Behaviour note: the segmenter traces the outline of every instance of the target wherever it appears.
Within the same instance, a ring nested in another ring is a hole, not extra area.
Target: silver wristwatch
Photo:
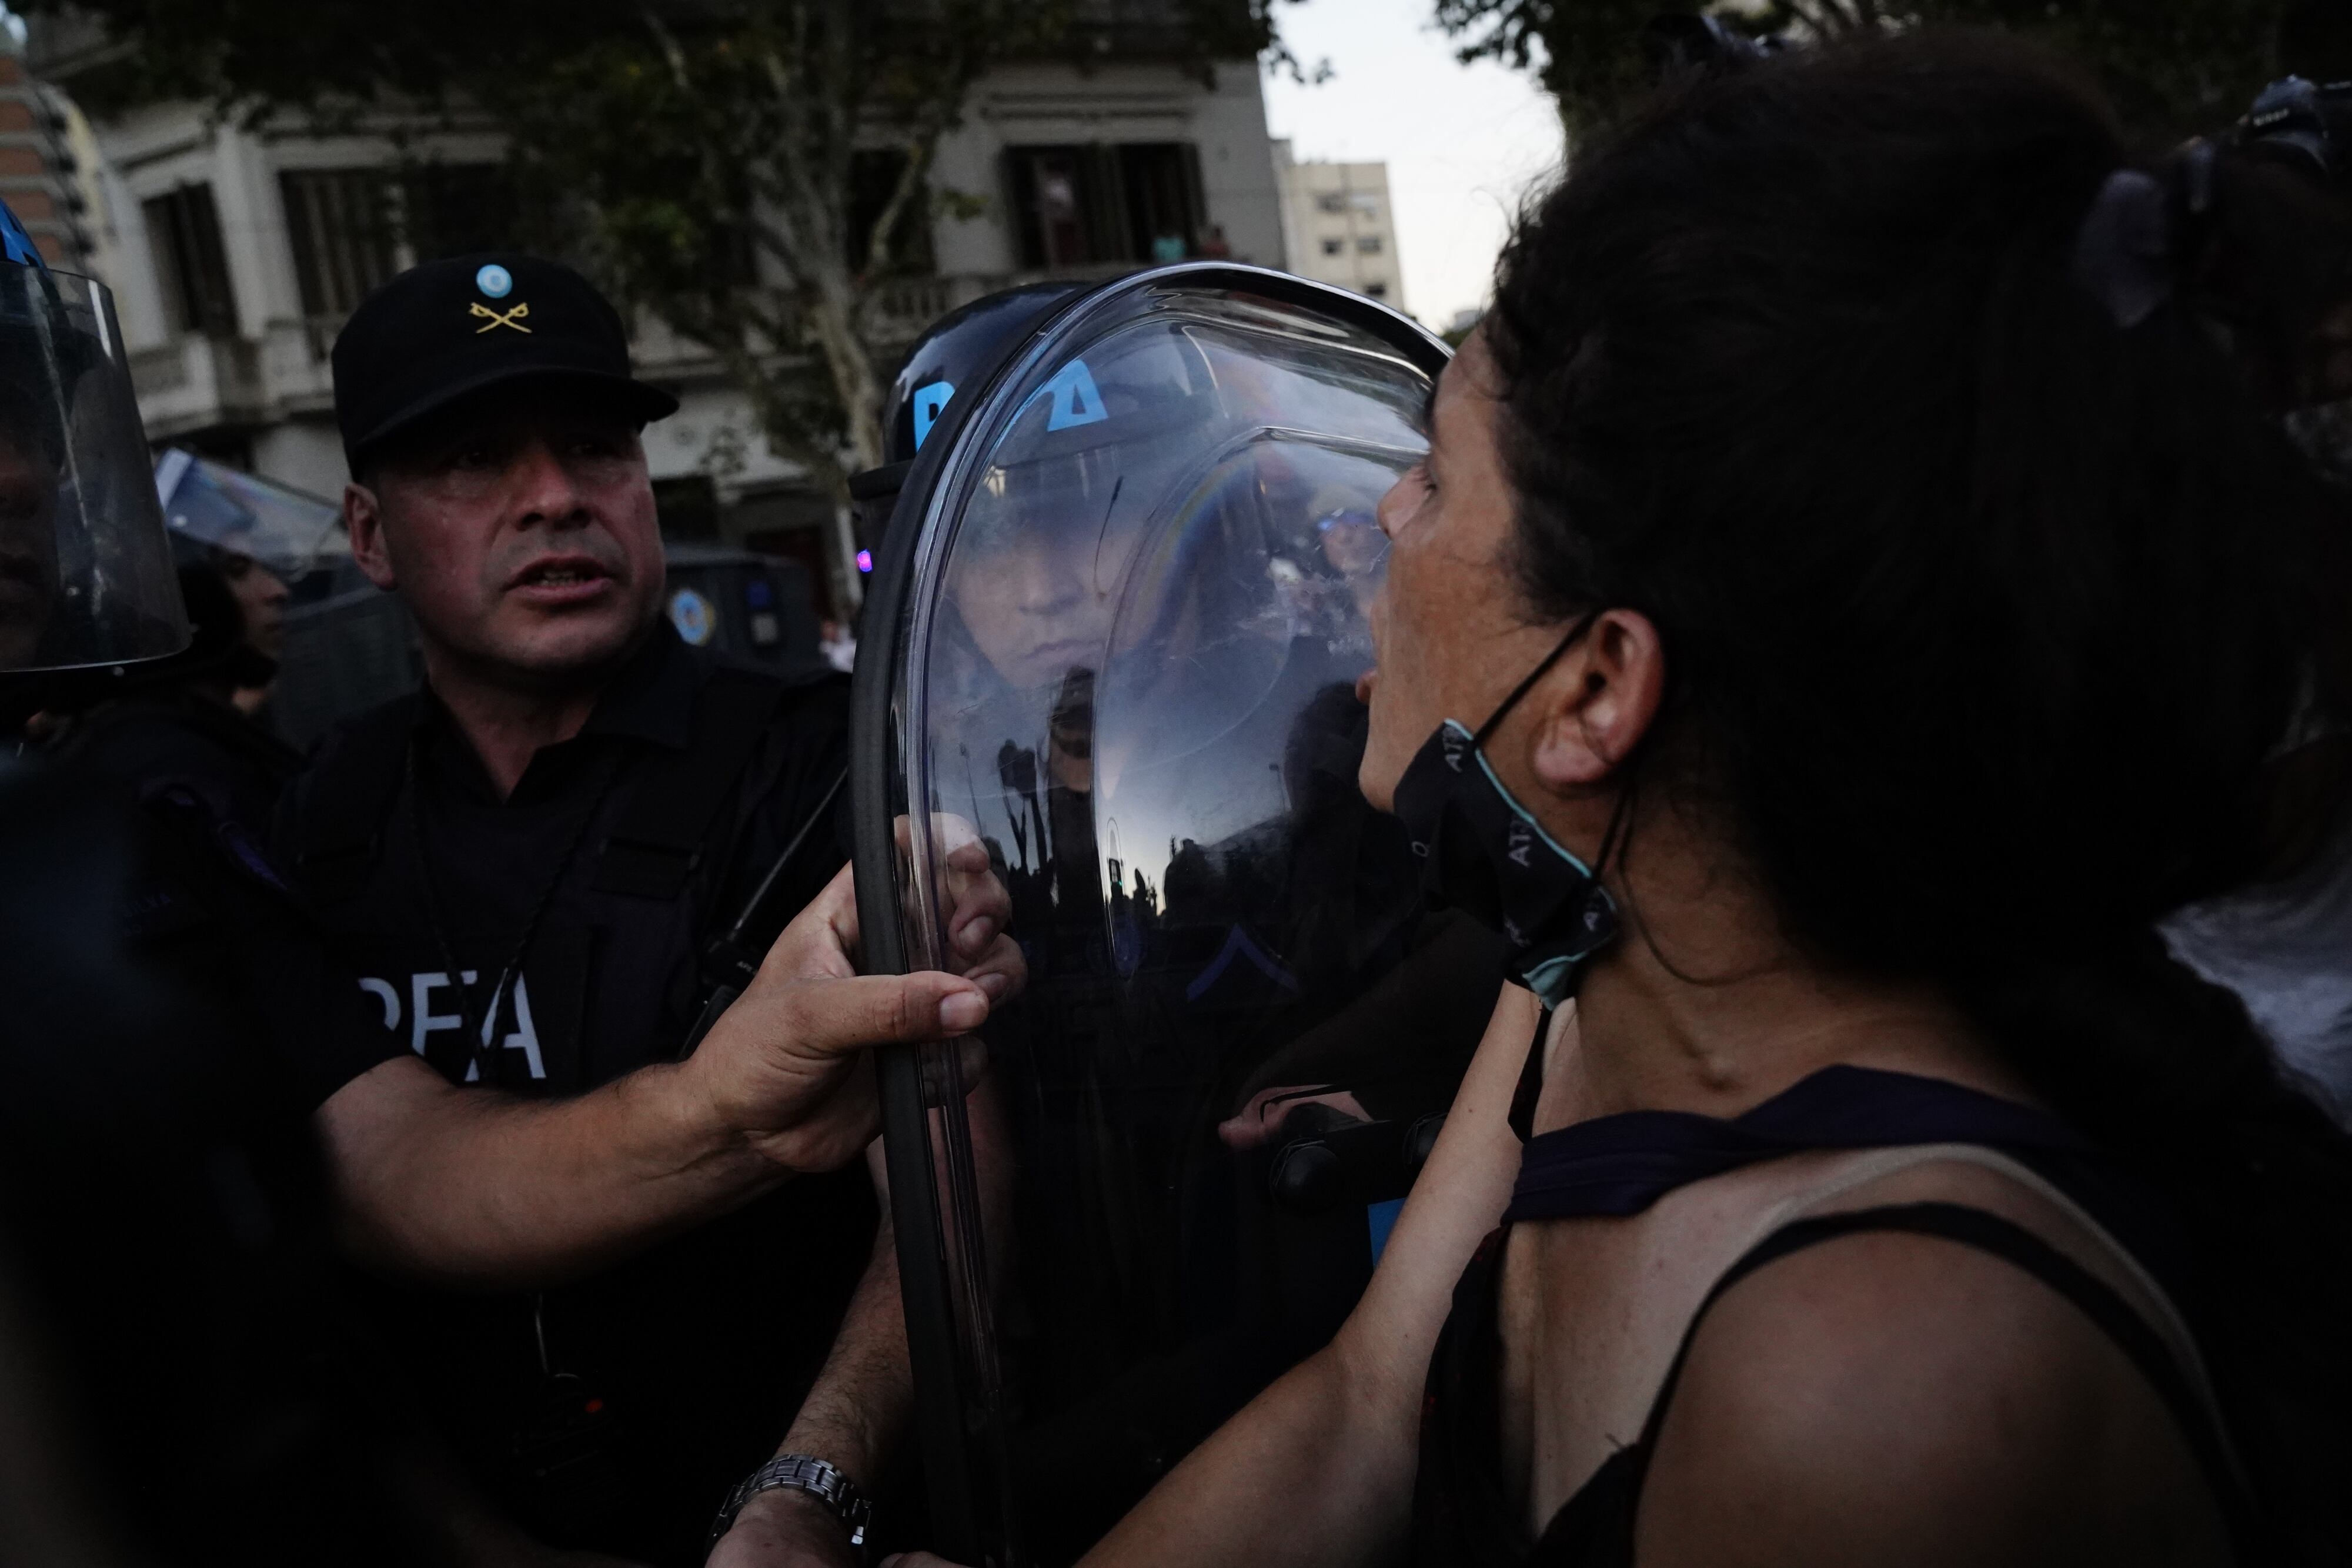
[[[725,1535],[746,1503],[761,1492],[783,1488],[809,1492],[831,1509],[849,1533],[850,1544],[861,1562],[865,1559],[867,1532],[873,1511],[871,1502],[841,1469],[823,1458],[799,1455],[782,1455],[766,1463],[733,1489],[713,1522],[706,1554]]]

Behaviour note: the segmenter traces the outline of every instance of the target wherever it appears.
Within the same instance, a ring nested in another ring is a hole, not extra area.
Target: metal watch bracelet
[[[763,1492],[781,1489],[805,1491],[827,1505],[848,1532],[851,1546],[861,1563],[865,1561],[868,1530],[873,1511],[872,1503],[843,1471],[826,1460],[809,1456],[787,1454],[772,1458],[735,1487],[715,1518],[705,1553],[716,1547],[749,1500]]]

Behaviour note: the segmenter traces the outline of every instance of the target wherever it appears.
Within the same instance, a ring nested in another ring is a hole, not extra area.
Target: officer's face
[[[1130,562],[1143,537],[1143,513],[1115,482],[1082,485],[1075,466],[992,491],[984,485],[958,547],[959,567],[950,592],[973,642],[1001,678],[1018,689],[1055,686],[1071,668],[1096,666],[1103,657]]]
[[[17,439],[0,430],[0,670],[22,668],[32,662],[48,625],[58,599],[58,562],[55,533],[58,473],[35,441]]]
[[[344,499],[354,559],[380,587],[397,588],[418,621],[431,652],[462,660],[487,675],[536,682],[596,675],[624,656],[657,615],[665,573],[655,504],[637,428],[588,394],[527,388],[499,391],[460,403],[399,444]]]
[[[286,583],[276,573],[250,557],[229,551],[221,551],[217,562],[239,605],[247,643],[272,659],[280,656],[284,641],[282,612],[289,593]]]

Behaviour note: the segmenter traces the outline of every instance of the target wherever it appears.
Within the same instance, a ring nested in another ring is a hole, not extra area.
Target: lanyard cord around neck
[[[413,851],[433,934],[457,999],[461,1023],[480,1084],[493,1087],[499,1055],[488,1036],[497,1020],[499,1002],[508,986],[519,978],[540,925],[617,780],[620,757],[616,749],[603,760],[600,779],[529,912],[507,962],[497,975],[485,1016],[478,1020],[464,974],[456,960],[425,841],[419,743],[413,738],[406,754],[408,814]]]

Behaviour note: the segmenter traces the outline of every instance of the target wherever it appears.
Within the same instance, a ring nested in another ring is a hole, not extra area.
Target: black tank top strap
[[[1496,1228],[1483,1239],[1456,1284],[1452,1308],[1432,1353],[1425,1385],[1412,1514],[1411,1562],[1418,1568],[1475,1568],[1518,1562],[1526,1553],[1529,1537],[1503,1486],[1498,1438],[1500,1425],[1498,1277],[1507,1228]]]
[[[1860,1233],[1896,1231],[1940,1237],[2003,1259],[2071,1301],[2131,1360],[2170,1412],[2214,1491],[2241,1562],[2260,1561],[2255,1509],[2214,1414],[2160,1336],[2114,1289],[2032,1232],[1988,1210],[1946,1202],[1923,1202],[1831,1213],[1798,1220],[1777,1229],[1741,1257],[1714,1284],[1689,1323],[1636,1443],[1614,1454],[1558,1512],[1524,1562],[1527,1568],[1630,1568],[1638,1501],[1648,1462],[1695,1337],[1714,1305],[1738,1283],[1772,1261],[1833,1239]]]
[[[1538,1018],[1507,1115],[1507,1123],[1523,1145],[1532,1137],[1532,1122],[1544,1082],[1544,1050],[1549,1030],[1554,1016],[1552,1009],[1546,1007],[1539,1009]]]

